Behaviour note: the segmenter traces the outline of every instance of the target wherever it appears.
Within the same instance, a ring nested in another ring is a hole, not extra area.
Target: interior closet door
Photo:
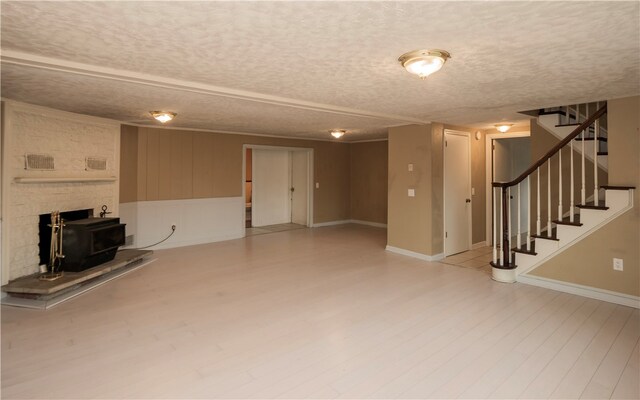
[[[445,256],[459,253],[470,249],[471,215],[471,199],[470,154],[469,139],[467,135],[445,132],[445,169],[444,173],[445,199]]]
[[[290,179],[290,152],[285,150],[252,149],[252,226],[257,227],[291,222]]]
[[[308,225],[308,178],[309,174],[308,165],[309,151],[291,151],[291,222],[302,225]]]

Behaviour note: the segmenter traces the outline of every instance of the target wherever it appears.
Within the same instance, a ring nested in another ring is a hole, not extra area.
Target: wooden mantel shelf
[[[29,184],[32,183],[67,183],[90,182],[114,182],[118,179],[114,176],[109,177],[15,177],[14,180],[17,183]]]

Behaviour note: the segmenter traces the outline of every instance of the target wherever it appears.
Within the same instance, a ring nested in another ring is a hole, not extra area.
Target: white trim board
[[[540,277],[527,274],[523,274],[516,277],[517,281],[526,284],[563,292],[613,303],[640,309],[640,297],[610,291],[603,289],[596,288],[577,284]]]
[[[576,244],[583,240],[622,215],[633,208],[634,203],[633,190],[630,190],[628,204],[604,219],[568,243],[560,247],[554,252],[539,260],[534,264],[526,269],[521,271],[518,268],[517,273],[519,275],[524,275],[540,266],[544,263],[564,252]],[[610,210],[604,211],[609,213]]]
[[[314,223],[310,226],[315,228],[317,227],[321,227],[339,225],[351,223],[351,220],[337,220],[335,221],[331,221],[318,223]]]
[[[486,247],[488,246],[488,242],[486,240],[484,241],[472,244],[472,250],[474,250],[480,248]]]
[[[432,256],[396,247],[387,245],[384,250],[394,253],[410,257],[415,258],[426,261],[439,261],[445,259],[444,253],[437,254]]]
[[[335,225],[350,224],[350,223],[382,228],[387,228],[387,224],[380,223],[361,220],[349,219],[347,220],[341,220],[331,221],[319,223],[315,223],[311,226],[315,228],[318,227],[333,226]]]
[[[351,219],[350,222],[356,224],[365,225],[375,227],[383,228],[387,228],[387,224],[360,220]]]
[[[123,82],[219,97],[236,99],[294,108],[358,117],[374,118],[384,120],[396,121],[407,124],[415,123],[420,124],[427,124],[431,122],[403,115],[383,113],[328,104],[319,103],[243,90],[235,89],[143,73],[75,62],[32,54],[4,48],[0,60],[4,64],[24,66],[46,70],[63,72],[76,75],[89,76],[102,79]]]

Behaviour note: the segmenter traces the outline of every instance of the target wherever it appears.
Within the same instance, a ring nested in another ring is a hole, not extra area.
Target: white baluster
[[[497,199],[495,187],[492,187],[493,193],[493,249],[493,257],[492,259],[493,263],[497,265],[497,253],[498,255],[497,246],[497,209],[496,205]]]
[[[530,251],[531,233],[531,206],[530,208],[531,200],[531,195],[530,182],[531,176],[530,174],[527,178],[527,203],[528,201],[527,210],[527,232],[526,247],[527,251]]]
[[[507,215],[507,225],[508,227],[507,236],[509,240],[509,244],[513,243],[512,242],[511,238],[513,237],[512,222],[511,213],[512,208],[512,204],[511,187],[509,187],[508,186],[506,195],[507,195],[508,212]]]
[[[598,139],[599,121],[600,120],[596,119],[594,127],[593,154],[594,176],[594,205],[597,206],[599,205],[599,197],[598,192],[599,188],[598,183],[598,154],[597,156],[599,146],[598,143]],[[596,105],[596,111],[599,106],[599,101]]]
[[[500,193],[499,202],[500,206],[500,210],[499,214],[500,214],[499,228],[500,250],[499,254],[500,256],[500,265],[504,266],[505,264],[505,260],[503,259],[504,243],[503,227],[504,219],[504,214],[502,209],[504,204],[502,198],[503,196],[501,188],[498,188],[498,192]]]
[[[547,161],[547,172],[548,170],[547,177],[548,182],[547,193],[547,236],[551,238],[551,181],[551,159],[550,159],[548,160]]]
[[[540,185],[540,167],[538,167],[537,170],[537,225],[536,234],[539,236],[541,233],[541,206]]]
[[[522,182],[519,182],[517,188],[517,220],[516,245],[518,249],[521,249],[521,195],[521,189],[520,187]]]
[[[559,170],[558,174],[559,178],[559,195],[558,216],[558,220],[562,222],[563,216],[563,201],[562,203],[563,196],[562,189],[563,191],[562,176],[562,149],[560,149],[558,153],[558,164]]]
[[[581,204],[584,205],[586,204],[586,188],[585,183],[586,185],[585,172],[585,135],[588,127],[583,130],[581,135],[582,139],[581,148],[581,168],[582,174],[581,178],[582,182],[581,183]],[[588,119],[589,117],[589,106],[587,102],[586,107],[586,113]]]
[[[574,222],[574,189],[575,191],[574,184],[574,170],[573,143],[573,139],[570,143],[570,199],[570,222]]]

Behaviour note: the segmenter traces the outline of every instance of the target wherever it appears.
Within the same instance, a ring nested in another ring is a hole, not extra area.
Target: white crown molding
[[[340,106],[313,102],[223,87],[130,71],[111,68],[40,56],[9,49],[3,49],[0,59],[3,64],[23,66],[111,80],[208,95],[269,104],[288,107],[365,118],[370,118],[394,121],[409,124],[427,124],[431,122],[420,119],[401,115],[381,113]]]
[[[347,141],[339,141],[335,139],[322,139],[310,137],[302,137],[278,135],[267,134],[248,132],[218,130],[198,128],[193,128],[174,126],[147,125],[138,123],[122,122],[125,125],[153,129],[161,129],[172,130],[189,131],[218,134],[240,135],[247,136],[253,136],[274,138],[290,140],[311,141],[330,142],[348,144],[357,142]]]
[[[349,141],[348,143],[356,144],[357,143],[364,143],[375,142],[379,142],[388,141],[388,138],[383,138],[379,139],[367,139],[363,140]]]

